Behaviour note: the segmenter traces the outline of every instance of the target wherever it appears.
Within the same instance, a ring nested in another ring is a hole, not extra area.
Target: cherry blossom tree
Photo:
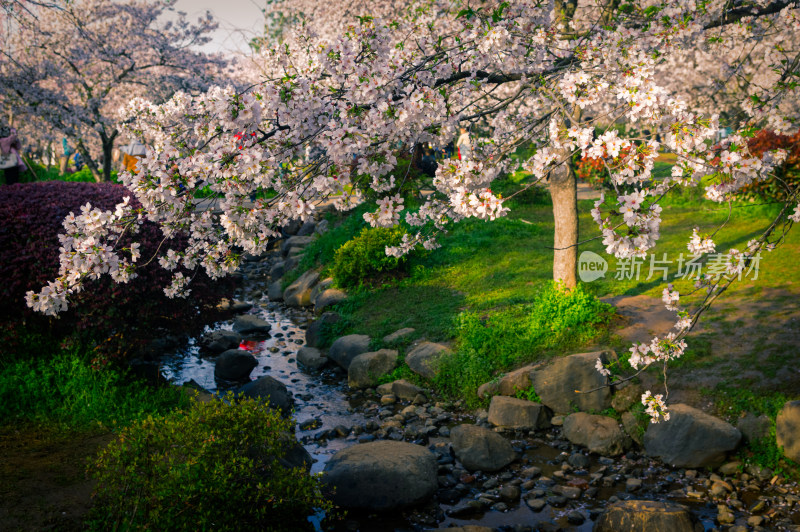
[[[596,202],[591,213],[607,251],[619,258],[644,257],[660,237],[662,199],[673,190],[705,183],[709,201],[731,201],[745,185],[768,178],[786,156],[782,149],[751,155],[745,142],[762,126],[792,130],[798,121],[797,88],[800,20],[795,0],[768,0],[734,3],[719,0],[621,1],[564,0],[470,1],[423,0],[406,2],[349,3],[346,9],[317,1],[270,3],[290,25],[259,55],[259,80],[246,91],[218,86],[197,97],[180,92],[162,106],[134,98],[124,111],[130,131],[145,135],[153,146],[137,172],[122,179],[143,207],[136,211],[126,202],[111,213],[87,207],[67,218],[62,239],[61,276],[38,293],[28,293],[28,304],[50,315],[68,307],[70,295],[82,289],[85,281],[106,274],[123,283],[137,272],[138,249],[115,247],[119,233],[134,231],[144,218],[161,224],[166,237],[178,231],[191,235],[186,249],[165,249],[157,259],[162,268],[204,268],[213,278],[235,271],[243,253],[261,254],[287,221],[310,216],[321,201],[331,200],[342,210],[378,194],[377,209],[364,215],[372,226],[390,226],[402,220],[417,230],[386,253],[399,256],[417,247],[436,248],[436,235],[467,216],[490,220],[507,213],[506,200],[491,191],[492,182],[521,163],[511,155],[524,145],[533,151],[521,164],[538,182],[549,182],[555,220],[554,277],[574,286],[578,233],[574,157],[602,159],[617,192]],[[784,208],[744,250],[729,249],[724,274],[697,282],[694,307],[681,307],[681,294],[670,285],[662,292],[665,305],[676,312],[675,329],[631,349],[630,365],[637,370],[669,362],[684,353],[686,333],[760,251],[776,247],[800,216],[797,190],[788,190]],[[440,164],[432,183],[436,192],[419,209],[407,210],[399,192],[408,174],[394,156],[398,145],[415,151],[422,144],[447,145],[460,127],[470,128],[475,143],[469,160],[447,159]],[[670,178],[660,181],[651,178],[656,156],[665,150],[678,157]],[[698,256],[715,250],[713,235],[687,234],[687,249]],[[663,396],[646,393],[642,400],[655,420],[666,414]],[[190,279],[178,273],[165,291],[173,297],[188,294]],[[208,185],[219,213],[204,208],[194,193]],[[269,189],[276,193],[272,199],[245,203],[253,192]],[[670,76],[670,68],[687,75],[685,82]],[[733,133],[718,141],[722,126]],[[624,135],[612,125],[625,124]]]
[[[210,69],[223,63],[221,58],[210,58],[193,50],[192,46],[209,42],[208,34],[217,26],[209,15],[191,24],[182,13],[175,22],[161,19],[170,2],[79,0],[72,2],[42,2],[16,1],[3,3],[5,14],[0,37],[4,44],[0,51],[0,101],[18,123],[25,122],[28,128],[49,129],[69,138],[84,158],[96,180],[110,180],[111,152],[120,133],[117,112],[124,103],[137,96],[146,96],[156,102],[163,102],[178,90],[196,92],[208,88]]]

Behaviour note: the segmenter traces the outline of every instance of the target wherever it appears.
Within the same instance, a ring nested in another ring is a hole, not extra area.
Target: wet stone
[[[551,496],[546,499],[547,503],[554,507],[559,508],[566,506],[568,499],[563,496]]]
[[[538,512],[542,511],[547,504],[547,503],[544,499],[540,499],[532,498],[525,501],[526,503],[533,511]]]

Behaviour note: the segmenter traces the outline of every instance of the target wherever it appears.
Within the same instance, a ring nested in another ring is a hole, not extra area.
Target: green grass
[[[63,176],[59,175],[59,169],[57,165],[48,168],[34,163],[29,163],[33,166],[34,176],[28,169],[20,174],[20,183],[47,181],[89,182],[93,183],[95,180],[87,166],[84,166],[79,172],[68,173]],[[117,176],[117,172],[112,170],[111,178],[111,182],[118,183]]]
[[[192,399],[183,391],[174,387],[151,387],[117,370],[109,369],[93,369],[77,348],[60,351],[48,359],[13,360],[0,366],[0,423],[30,422],[58,427],[67,430],[89,430],[97,428],[108,429],[116,425],[123,426],[152,414],[162,414],[188,405]]]

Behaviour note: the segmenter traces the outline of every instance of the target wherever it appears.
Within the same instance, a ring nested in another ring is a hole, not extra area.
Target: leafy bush
[[[387,246],[397,246],[401,241],[406,231],[398,226],[393,228],[365,228],[354,238],[342,245],[335,253],[334,260],[331,272],[335,282],[339,286],[345,288],[353,288],[363,284],[371,284],[388,275],[402,270],[407,260],[405,256],[400,258],[387,256],[385,250]]]
[[[762,181],[756,181],[743,188],[742,192],[748,197],[770,200],[784,200],[787,195],[787,187],[780,181],[784,181],[791,191],[800,183],[800,132],[790,135],[783,135],[767,130],[759,130],[756,135],[748,140],[748,147],[755,156],[762,157],[766,151],[781,149],[787,150],[788,154],[784,164],[777,168],[775,172],[776,176]]]
[[[216,302],[231,290],[231,281],[211,281],[202,271],[192,281],[192,299],[169,299],[162,293],[172,274],[154,265],[137,270],[138,276],[126,285],[117,285],[108,277],[88,284],[85,290],[75,297],[72,307],[57,319],[46,318],[27,308],[24,297],[28,290],[36,291],[57,276],[59,268],[59,233],[63,232],[63,218],[71,212],[77,212],[88,202],[101,209],[111,209],[129,193],[123,186],[106,183],[71,183],[54,181],[19,185],[0,188],[0,273],[5,281],[0,288],[0,297],[5,303],[0,310],[0,320],[3,324],[0,338],[4,343],[4,355],[19,351],[20,331],[41,331],[60,339],[76,332],[97,341],[112,337],[119,340],[113,350],[150,337],[154,329],[180,326],[185,331],[198,316],[198,309]],[[145,222],[136,238],[141,244],[143,262],[155,252],[163,236],[155,224]],[[164,244],[180,248],[186,239],[178,237]],[[127,236],[120,244],[124,246],[129,241]]]
[[[102,451],[91,470],[97,481],[92,526],[97,529],[224,530],[303,530],[310,526],[305,519],[317,509],[328,509],[331,505],[321,497],[318,477],[308,475],[304,468],[287,468],[280,460],[295,441],[292,432],[292,421],[282,419],[279,413],[256,401],[246,400],[234,404],[231,397],[230,405],[222,401],[196,402],[187,410],[158,418],[150,417],[135,423],[120,433],[119,438]]]
[[[555,349],[561,350],[586,343],[603,332],[612,314],[612,307],[590,294],[580,285],[568,292],[556,283],[548,283],[531,304],[512,305],[492,312],[462,312],[456,322],[458,351],[444,361],[436,382],[442,390],[454,396],[462,396],[474,402],[477,388],[482,384],[491,380],[499,373],[512,368],[521,363],[534,360]]]
[[[5,424],[20,421],[44,422],[69,429],[86,429],[98,424],[108,428],[116,423],[124,425],[150,414],[167,413],[175,408],[188,406],[190,399],[182,390],[171,386],[154,388],[129,378],[126,374],[108,368],[92,369],[88,361],[74,349],[60,351],[50,360],[16,361],[4,366],[0,365],[0,418]]]

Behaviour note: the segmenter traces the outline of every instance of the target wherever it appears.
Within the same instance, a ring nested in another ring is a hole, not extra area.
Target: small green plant
[[[387,276],[402,270],[406,263],[406,257],[393,257],[386,254],[386,247],[399,245],[406,230],[399,227],[389,228],[379,228],[365,228],[354,238],[343,245],[336,251],[331,272],[337,286],[344,288],[355,288],[363,284],[373,284]]]
[[[304,467],[290,467],[284,460],[286,453],[297,444],[292,433],[292,421],[282,419],[279,413],[256,401],[245,400],[235,404],[230,396],[228,401],[193,402],[190,408],[161,417],[149,416],[125,429],[99,456],[90,469],[97,482],[91,524],[95,529],[227,530],[304,530],[310,527],[307,517],[317,511],[330,509],[331,505],[321,495],[318,476],[309,476]]]
[[[516,391],[515,396],[517,398],[539,403],[542,403],[541,398],[535,391],[533,386],[528,387],[530,388],[525,389],[521,389]]]

